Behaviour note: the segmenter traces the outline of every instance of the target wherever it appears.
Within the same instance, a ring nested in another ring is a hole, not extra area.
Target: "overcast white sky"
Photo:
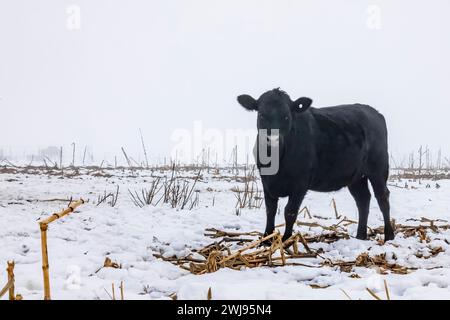
[[[33,147],[76,143],[80,146],[89,145],[99,154],[120,154],[120,146],[126,146],[133,154],[141,151],[138,128],[142,128],[151,157],[168,154],[172,147],[171,135],[176,128],[192,129],[194,121],[201,121],[205,128],[255,128],[255,114],[244,111],[235,101],[237,94],[248,93],[256,97],[268,89],[280,86],[294,98],[307,95],[312,98],[316,107],[358,102],[372,105],[384,114],[388,123],[391,151],[399,156],[423,144],[450,154],[450,123],[449,119],[450,47],[450,0],[417,1],[407,0],[333,0],[323,1],[270,0],[151,0],[147,1],[69,0],[0,0],[0,147]],[[69,15],[66,11],[71,4],[81,9],[81,29],[71,31],[67,26]],[[369,28],[373,11],[373,4],[380,9],[380,29]]]

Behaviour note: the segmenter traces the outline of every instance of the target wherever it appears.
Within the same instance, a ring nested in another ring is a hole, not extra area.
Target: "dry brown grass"
[[[337,267],[341,272],[352,273],[356,267],[376,268],[380,274],[394,273],[399,274],[406,274],[417,269],[400,265],[391,259],[387,259],[385,254],[371,255],[367,252],[362,252],[355,260],[347,261],[334,261],[325,257],[322,249],[312,249],[309,244],[314,243],[328,243],[351,238],[345,227],[356,222],[344,217],[336,223],[330,226],[325,226],[315,222],[297,222],[298,225],[313,228],[320,228],[323,232],[311,234],[296,233],[282,244],[279,231],[264,237],[259,231],[243,232],[230,232],[213,228],[206,229],[205,236],[215,239],[216,241],[202,248],[191,250],[203,258],[193,258],[191,254],[185,257],[164,257],[160,254],[155,254],[155,257],[162,259],[198,275],[215,272],[222,268],[228,268],[236,270],[266,266],[271,267],[276,267],[288,265],[297,265],[316,268],[325,267]],[[436,220],[423,218],[419,221],[427,223],[415,226],[395,224],[396,233],[402,233],[404,237],[417,237],[418,241],[426,241],[428,231],[437,232],[450,229],[450,224],[437,224]],[[383,232],[383,227],[370,230],[370,238],[377,241],[379,245],[384,244],[380,236]],[[435,256],[444,250],[440,247],[429,247],[430,256],[422,257],[417,252],[416,256],[427,259]],[[300,258],[320,258],[319,263],[313,264],[305,264],[294,260]],[[263,246],[266,242],[271,242],[269,246]],[[350,277],[358,277],[355,273]]]

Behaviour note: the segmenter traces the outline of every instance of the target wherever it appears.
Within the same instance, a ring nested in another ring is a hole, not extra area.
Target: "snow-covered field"
[[[392,273],[382,274],[379,268],[356,267],[350,272],[343,272],[337,266],[321,266],[322,258],[302,258],[297,261],[310,266],[263,267],[239,270],[221,269],[214,273],[195,275],[170,263],[154,257],[153,253],[162,253],[165,257],[189,255],[191,249],[200,248],[215,241],[203,235],[206,228],[214,228],[231,231],[263,231],[265,224],[264,206],[259,209],[243,209],[236,215],[236,198],[231,188],[244,185],[232,178],[233,174],[224,169],[218,174],[204,172],[195,188],[199,190],[199,205],[191,210],[177,210],[166,204],[151,205],[141,208],[134,205],[127,191],[148,187],[153,179],[150,171],[115,170],[106,172],[112,177],[79,174],[71,178],[61,178],[57,175],[4,173],[0,174],[0,287],[7,283],[6,260],[15,260],[16,291],[26,299],[43,299],[43,291],[39,220],[67,206],[67,202],[45,201],[53,199],[82,198],[89,201],[74,213],[50,225],[48,235],[52,299],[110,299],[112,282],[117,288],[123,280],[125,299],[169,299],[174,292],[179,299],[206,299],[210,286],[213,299],[349,299],[373,299],[366,287],[385,299],[383,280],[387,281],[391,299],[450,299],[450,229],[439,233],[428,232],[429,241],[420,241],[419,237],[408,237],[398,234],[395,240],[383,245],[375,240],[363,241],[352,238],[331,243],[312,243],[311,248],[323,248],[323,257],[336,261],[350,261],[365,251],[372,255],[386,253],[387,260],[409,268],[418,268],[405,275]],[[389,182],[403,187],[407,182],[409,189],[391,186],[391,213],[396,222],[411,225],[421,223],[406,219],[426,217],[432,219],[450,220],[450,180],[434,181],[404,181]],[[299,214],[299,220],[332,224],[337,222],[331,202],[335,198],[339,214],[357,221],[356,207],[347,189],[333,193],[319,193],[309,192],[304,202],[312,214],[312,220]],[[105,204],[96,205],[99,194],[116,191],[116,184],[121,187],[116,207]],[[382,225],[382,216],[373,197],[369,225],[374,228]],[[119,264],[122,268],[101,268],[106,257]],[[321,228],[297,227],[304,234],[322,232]],[[349,225],[350,236],[356,235],[356,225]],[[276,224],[284,223],[284,215],[278,214]],[[430,258],[431,251],[439,247],[441,252]],[[196,172],[192,171],[184,174],[193,176]]]

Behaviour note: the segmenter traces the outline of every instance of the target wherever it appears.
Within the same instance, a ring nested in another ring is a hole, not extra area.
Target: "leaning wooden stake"
[[[9,300],[16,300],[16,298],[14,294],[14,274],[13,270],[14,268],[14,261],[10,262],[8,260],[7,265],[7,269],[8,281],[6,285],[0,290],[0,298],[8,292],[9,292]]]
[[[42,260],[43,277],[44,285],[44,300],[51,300],[50,290],[49,269],[48,253],[47,246],[47,235],[48,225],[54,221],[63,217],[73,212],[78,207],[84,203],[84,199],[79,200],[71,203],[68,208],[58,213],[56,213],[45,219],[39,222],[41,233],[41,238]]]
[[[7,266],[8,279],[8,283],[12,283],[11,284],[9,288],[9,300],[15,300],[15,295],[14,290],[15,292],[14,277],[14,270],[15,262],[13,261],[9,261],[7,262],[8,268]]]

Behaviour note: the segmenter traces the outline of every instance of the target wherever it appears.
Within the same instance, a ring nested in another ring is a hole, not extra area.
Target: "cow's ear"
[[[249,95],[241,95],[237,97],[237,100],[241,106],[250,111],[256,111],[257,109],[257,102],[254,98]]]
[[[311,105],[313,101],[312,100],[312,99],[305,97],[301,97],[293,102],[292,105],[292,110],[296,112],[303,112],[307,110]]]

